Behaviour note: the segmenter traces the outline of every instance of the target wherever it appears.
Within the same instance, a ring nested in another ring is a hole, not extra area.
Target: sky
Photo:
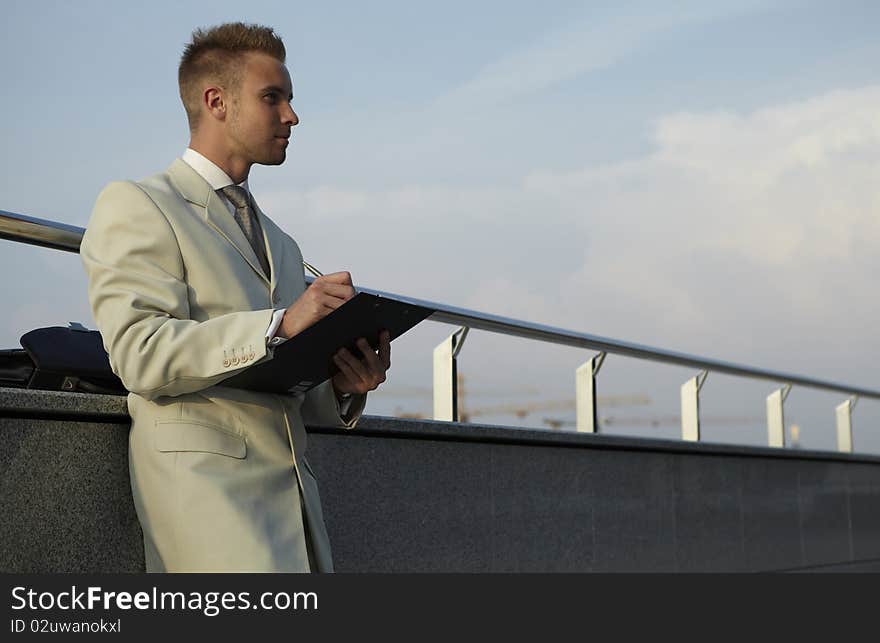
[[[179,56],[193,28],[234,20],[272,25],[285,40],[299,118],[284,166],[253,168],[249,183],[263,210],[297,240],[307,260],[325,272],[350,270],[356,285],[726,361],[880,390],[877,277],[880,266],[880,51],[880,4],[871,1],[489,2],[248,2],[157,2],[0,0],[4,15],[0,48],[2,157],[0,161],[0,209],[85,227],[103,184],[158,173],[185,149],[189,137],[175,82]],[[479,422],[540,428],[573,419],[574,370],[594,353],[472,331],[459,358],[467,408]],[[0,240],[4,314],[0,320],[0,347],[13,348],[26,330],[76,320],[94,328],[81,263],[73,255]],[[600,413],[610,434],[677,438],[680,387],[695,371],[609,355],[599,376]],[[765,444],[764,398],[782,384],[710,374],[702,391],[703,436],[711,442]],[[394,343],[391,377],[368,402],[368,414],[430,413],[431,350],[456,328],[427,321]],[[786,425],[797,425],[805,448],[834,449],[834,409],[843,396],[795,387],[786,403]],[[880,402],[862,399],[853,414],[855,450],[880,454]],[[517,417],[511,410],[546,402],[559,406]],[[648,404],[615,407],[614,398],[644,396]]]

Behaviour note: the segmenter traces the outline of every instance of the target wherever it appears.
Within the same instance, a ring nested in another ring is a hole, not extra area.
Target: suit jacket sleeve
[[[184,265],[174,231],[162,211],[136,183],[118,182],[109,184],[99,195],[81,246],[81,256],[88,278],[89,300],[113,368],[128,390],[149,399],[161,396],[175,396],[207,388],[267,356],[265,334],[273,313],[271,309],[231,313],[200,321],[191,319]],[[230,361],[233,354],[247,359]]]
[[[332,426],[336,427],[353,428],[363,412],[366,402],[366,394],[353,396],[347,416],[343,417],[340,413],[339,402],[333,390],[332,383],[328,380],[308,391],[304,398],[301,410],[303,422],[308,425]]]

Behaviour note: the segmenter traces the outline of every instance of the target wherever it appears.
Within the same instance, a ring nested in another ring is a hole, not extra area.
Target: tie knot
[[[237,209],[249,207],[249,200],[247,191],[243,188],[235,185],[231,185],[221,188],[222,192]]]

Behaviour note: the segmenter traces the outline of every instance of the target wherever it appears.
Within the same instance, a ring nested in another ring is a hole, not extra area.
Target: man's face
[[[228,136],[233,153],[249,163],[276,165],[283,163],[292,127],[300,121],[290,105],[292,98],[292,85],[289,73],[281,62],[266,54],[251,52],[245,55],[240,86],[232,97],[228,128]]]

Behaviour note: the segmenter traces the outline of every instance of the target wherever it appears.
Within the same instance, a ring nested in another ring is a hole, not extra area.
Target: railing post
[[[688,441],[700,441],[699,400],[699,393],[707,377],[708,372],[704,370],[694,377],[685,382],[681,388],[681,413],[682,439]]]
[[[767,422],[768,432],[768,446],[773,447],[785,448],[784,402],[791,390],[792,386],[786,383],[783,387],[770,394],[766,399]]]
[[[462,347],[469,328],[465,326],[460,328],[445,340],[435,347],[433,354],[433,419],[443,421],[458,421],[458,399],[457,356]]]
[[[837,441],[837,447],[839,452],[851,453],[853,449],[852,426],[852,412],[856,404],[857,396],[854,396],[837,406],[835,410],[836,419]]]
[[[597,410],[596,377],[606,356],[606,352],[600,352],[579,367],[576,371],[576,432],[599,433],[599,428]]]

